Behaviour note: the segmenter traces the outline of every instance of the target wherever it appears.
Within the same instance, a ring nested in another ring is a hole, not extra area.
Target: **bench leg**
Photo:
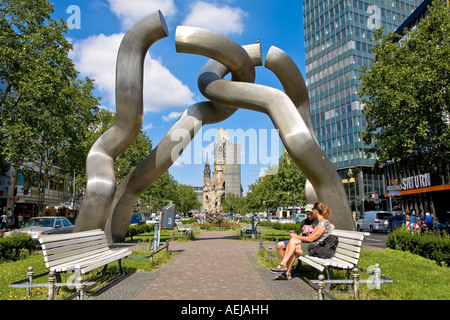
[[[62,282],[61,277],[61,275],[57,272],[56,271],[54,275],[56,279],[56,283],[60,283]],[[54,291],[54,296],[57,296],[59,293],[60,287],[58,286],[57,285]]]
[[[125,271],[122,266],[122,261],[120,258],[118,261],[117,269],[118,273],[123,274],[125,273]]]
[[[107,269],[108,265],[107,263],[103,268],[101,272],[101,273],[104,277],[106,274]]]
[[[325,268],[324,270],[326,274],[326,278],[327,280],[331,280],[332,278],[332,272],[329,268]],[[326,287],[325,287],[327,291],[329,291],[331,287],[331,283],[327,282],[326,283]]]

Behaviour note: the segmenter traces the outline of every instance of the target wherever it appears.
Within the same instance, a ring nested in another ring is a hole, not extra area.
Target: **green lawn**
[[[362,249],[358,267],[366,270],[377,263],[380,265],[382,275],[395,281],[391,284],[382,284],[380,289],[369,288],[367,284],[360,284],[360,300],[450,300],[450,268],[438,266],[435,262],[410,253],[389,249],[383,251],[379,250],[366,250]],[[305,281],[312,280],[317,280],[320,273],[315,269],[305,263],[302,267],[302,273],[298,276]],[[275,257],[270,265],[267,252],[263,251],[257,254],[262,264],[269,269],[277,265],[279,260]],[[338,288],[333,290],[332,294],[339,299],[354,299],[353,295],[346,294],[342,294],[342,285]],[[345,279],[346,273],[341,270],[333,272],[333,279]],[[360,271],[360,279],[368,279],[370,275]]]
[[[26,258],[15,262],[4,263],[0,264],[0,300],[45,300],[48,292],[48,288],[33,288],[32,294],[31,298],[26,296],[26,289],[22,288],[9,288],[8,285],[13,282],[26,278],[28,267],[33,266],[35,276],[48,271],[44,263],[42,254],[35,252]],[[126,259],[122,260],[122,266],[127,273],[142,272],[149,272],[158,268],[165,264],[172,258],[177,255],[176,251],[167,253],[163,250],[154,256],[154,263],[151,262],[151,258],[143,259]],[[83,275],[86,282],[97,282],[97,289],[116,276],[110,275],[103,276],[99,274],[102,268],[93,271],[87,275]],[[61,299],[75,293],[76,289],[70,289],[66,287],[62,287],[60,293],[56,299]],[[33,280],[34,283],[46,283],[48,279],[47,275]],[[136,256],[145,256],[149,255],[149,251],[136,251],[131,255]],[[70,282],[69,277],[73,277],[74,273],[68,274],[61,274],[63,282]],[[117,269],[117,262],[108,265],[108,272],[115,272]]]

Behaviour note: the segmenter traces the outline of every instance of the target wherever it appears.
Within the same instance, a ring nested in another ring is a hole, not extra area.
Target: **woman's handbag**
[[[314,244],[310,244],[308,247],[308,253],[310,256],[328,259],[332,257],[334,254],[336,250],[338,244],[338,240],[337,236],[333,235],[330,235],[322,241],[318,243]]]

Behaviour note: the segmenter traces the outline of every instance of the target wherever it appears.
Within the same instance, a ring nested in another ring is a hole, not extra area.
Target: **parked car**
[[[37,239],[41,236],[52,234],[70,233],[73,232],[74,226],[67,218],[63,217],[55,216],[50,217],[35,217],[31,218],[25,223],[21,229],[17,229],[4,233],[4,237],[8,236],[14,233],[25,233],[31,235],[32,240],[36,243],[40,241]]]
[[[389,211],[368,211],[363,214],[362,218],[357,221],[357,231],[366,230],[370,230],[370,232],[379,231],[383,231],[387,232],[390,230],[393,218],[393,213]]]
[[[145,222],[147,225],[153,224],[160,218],[156,217],[150,217],[148,218],[147,218]]]
[[[140,212],[134,212],[130,221],[130,225],[144,224],[146,223],[146,219],[144,214]]]

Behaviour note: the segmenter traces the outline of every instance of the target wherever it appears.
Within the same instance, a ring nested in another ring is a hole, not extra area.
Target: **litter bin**
[[[175,206],[174,204],[170,204],[162,208],[161,213],[161,229],[167,229],[172,230],[174,229],[175,217]]]

